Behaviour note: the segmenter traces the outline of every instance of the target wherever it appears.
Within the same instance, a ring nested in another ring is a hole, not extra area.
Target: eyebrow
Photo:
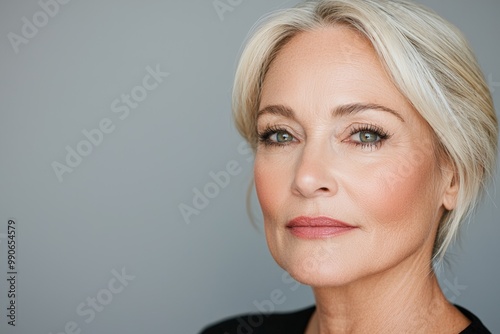
[[[350,104],[342,105],[335,107],[332,111],[332,116],[337,117],[345,116],[369,110],[374,110],[387,112],[397,117],[400,121],[405,122],[404,118],[396,111],[388,107],[382,105],[370,103],[366,104],[362,103],[354,103]],[[278,115],[288,118],[295,119],[295,114],[292,108],[283,105],[269,105],[258,111],[257,115],[257,119],[261,116],[265,114],[269,114]]]

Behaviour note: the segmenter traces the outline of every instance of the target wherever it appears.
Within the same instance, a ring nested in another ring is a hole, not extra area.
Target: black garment
[[[311,307],[306,309],[291,313],[276,313],[267,315],[259,314],[248,314],[226,320],[211,326],[204,329],[200,334],[303,334],[316,307]],[[469,311],[457,305],[454,305],[472,322],[467,328],[458,334],[492,334],[481,322],[476,316]]]

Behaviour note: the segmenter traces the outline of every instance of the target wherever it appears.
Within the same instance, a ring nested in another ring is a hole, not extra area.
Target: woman
[[[233,106],[237,127],[255,151],[254,177],[257,193],[262,210],[268,246],[276,262],[298,281],[312,287],[317,306],[299,312],[262,317],[251,326],[234,318],[210,327],[202,333],[490,333],[476,317],[465,309],[447,301],[433,271],[433,261],[441,260],[463,221],[477,202],[486,182],[494,170],[498,127],[490,93],[477,63],[465,40],[456,28],[425,8],[400,0],[325,0],[309,1],[270,17],[250,39],[241,57],[235,80]]]

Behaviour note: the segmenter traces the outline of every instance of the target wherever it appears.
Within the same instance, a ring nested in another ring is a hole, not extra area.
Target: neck
[[[316,311],[309,324],[306,334],[355,333],[365,333],[440,332],[445,327],[448,332],[451,324],[458,332],[466,327],[470,322],[456,308],[447,301],[440,288],[436,277],[430,265],[417,265],[423,261],[408,259],[394,268],[340,287],[313,287],[316,303]]]

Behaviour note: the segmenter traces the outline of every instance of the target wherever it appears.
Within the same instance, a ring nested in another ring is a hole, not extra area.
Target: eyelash
[[[370,148],[371,150],[380,148],[384,141],[391,137],[388,132],[377,126],[373,124],[357,124],[351,129],[350,133],[349,138],[355,134],[362,132],[369,132],[374,134],[379,137],[379,140],[373,143],[365,143],[352,141],[348,141],[348,143],[355,145],[363,149]]]
[[[391,137],[388,132],[377,126],[373,124],[356,124],[350,131],[349,138],[356,134],[360,132],[369,132],[375,134],[380,139],[374,143],[366,143],[351,141],[346,141],[347,143],[352,144],[363,149],[370,148],[371,150],[380,148],[383,142]],[[258,134],[259,142],[266,146],[282,147],[287,146],[289,142],[285,143],[281,143],[271,140],[270,137],[275,134],[279,132],[285,132],[289,134],[294,138],[295,138],[289,131],[282,127],[276,126],[267,126],[263,132]]]
[[[288,143],[281,143],[274,141],[271,140],[270,137],[275,134],[279,132],[285,132],[289,134],[293,137],[293,135],[291,135],[289,131],[284,128],[277,126],[267,126],[263,132],[258,134],[259,140],[259,142],[265,145],[266,146],[273,146],[282,147],[288,145]]]

